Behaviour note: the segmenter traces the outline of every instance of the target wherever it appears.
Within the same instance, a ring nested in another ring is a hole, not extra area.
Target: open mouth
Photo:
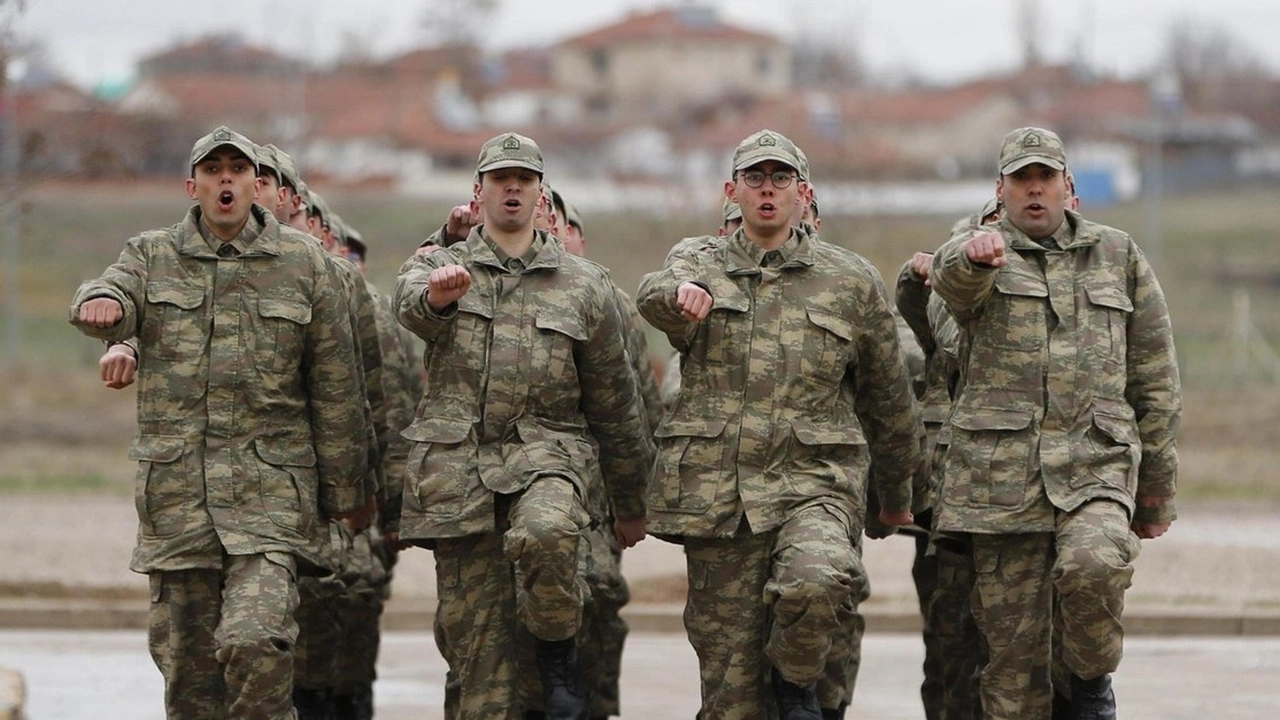
[[[225,211],[230,209],[233,206],[235,198],[233,193],[229,190],[225,190],[219,194],[218,201],[220,208]]]
[[[509,210],[517,210],[521,207],[521,203],[519,199],[513,198],[509,198],[504,203],[504,207]]]
[[[771,203],[762,203],[758,208],[761,214],[767,216],[771,216],[776,213],[777,209],[775,205]]]

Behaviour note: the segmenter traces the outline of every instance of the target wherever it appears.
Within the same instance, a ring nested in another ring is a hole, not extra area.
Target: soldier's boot
[[[823,720],[823,712],[819,706],[816,689],[816,682],[802,687],[786,681],[775,667],[772,672],[772,681],[776,703],[779,713],[779,720]]]
[[[844,720],[847,705],[842,705],[835,709],[825,708],[821,710],[823,720]]]
[[[333,720],[332,708],[329,696],[326,690],[301,688],[295,687],[292,693],[293,704],[299,720]]]
[[[550,720],[588,720],[587,706],[582,675],[574,638],[557,641],[535,640],[535,648],[537,663],[543,686],[546,703],[546,717]]]
[[[332,697],[332,703],[333,713],[332,720],[360,720],[359,700],[358,695],[354,694],[337,694]]]
[[[1116,704],[1109,674],[1105,674],[1096,678],[1086,680],[1074,675],[1071,678],[1071,706],[1073,711],[1070,717],[1074,720],[1116,720]]]
[[[1051,720],[1073,720],[1073,707],[1069,698],[1056,691],[1053,694],[1051,710]]]

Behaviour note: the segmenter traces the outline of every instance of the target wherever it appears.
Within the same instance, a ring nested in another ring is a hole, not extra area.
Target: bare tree
[[[834,7],[822,0],[806,0],[795,5],[793,17],[797,31],[792,43],[793,78],[799,87],[824,88],[847,87],[860,84],[866,75],[858,41],[861,23],[855,12]]]
[[[425,41],[428,46],[443,47],[463,47],[472,48],[480,46],[484,29],[501,5],[501,0],[426,0],[420,18]]]
[[[1263,74],[1264,66],[1257,52],[1222,27],[1185,17],[1174,22],[1170,27],[1166,41],[1165,54],[1166,66],[1172,68],[1183,81],[1207,80],[1241,76]]]

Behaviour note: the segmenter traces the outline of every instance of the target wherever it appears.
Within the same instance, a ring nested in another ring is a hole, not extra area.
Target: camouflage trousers
[[[777,716],[769,679],[773,667],[788,681],[802,686],[819,681],[827,673],[833,645],[848,637],[849,611],[856,610],[855,598],[865,594],[865,575],[846,520],[822,506],[812,506],[794,514],[776,531],[758,534],[742,533],[727,539],[685,538],[689,592],[683,619],[688,637],[699,659],[702,703],[699,720],[760,720]]]
[[[987,661],[986,645],[971,613],[970,600],[974,587],[973,557],[968,536],[938,533],[933,538],[933,549],[937,570],[937,586],[927,609],[928,617],[927,624],[932,627],[938,650],[938,671],[940,676],[941,716],[949,720],[981,720],[982,712],[979,691],[979,673]]]
[[[613,532],[613,523],[610,519],[594,526],[584,537],[590,549],[584,555],[586,562],[584,576],[590,593],[585,607],[582,630],[579,635],[579,651],[589,703],[590,716],[594,719],[620,715],[619,682],[622,653],[629,628],[619,611],[630,601],[629,588],[621,569],[621,549]]]
[[[937,592],[938,584],[939,565],[937,556],[931,551],[928,533],[916,533],[911,536],[915,544],[915,553],[912,568],[912,576],[922,620],[922,638],[925,649],[923,668],[924,679],[920,691],[926,720],[939,720],[943,719],[943,665],[941,644],[938,628],[931,618],[930,607]]]
[[[559,640],[574,637],[580,629],[586,589],[579,571],[580,533],[587,524],[587,514],[571,482],[561,476],[542,476],[517,497],[501,499],[499,514],[506,532],[434,540],[438,605],[435,633],[437,645],[448,666],[445,691],[445,719],[450,720],[517,720],[523,716],[517,675],[536,677],[536,672],[521,661],[520,643],[522,629],[543,640]]]
[[[817,691],[820,707],[833,711],[851,704],[861,663],[861,647],[865,629],[865,619],[857,608],[870,596],[870,582],[860,562],[853,583],[854,591],[837,610],[837,616],[840,620],[838,629],[831,634],[832,640],[823,675],[817,683]],[[854,541],[855,554],[861,558],[861,536]]]
[[[151,572],[150,576],[151,600],[149,616],[148,643],[153,660],[164,677],[166,717],[170,720],[294,720],[292,651],[299,632],[293,616],[298,603],[295,559],[287,554],[271,553],[263,555],[225,556],[222,568]]]
[[[346,588],[342,580],[332,574],[324,577],[302,576],[298,583],[299,604],[295,616],[299,630],[294,656],[294,684],[299,689],[328,692],[334,681],[338,654],[342,645],[345,612],[342,603]]]
[[[373,545],[381,542],[381,535],[371,529],[355,535],[352,552],[356,574],[349,582],[340,602],[344,613],[341,642],[335,665],[332,688],[336,704],[340,710],[369,705],[363,714],[344,710],[344,716],[354,717],[371,716],[372,686],[376,676],[376,665],[380,641],[380,621],[384,606],[384,596],[389,577],[383,558],[374,551]]]
[[[988,664],[982,669],[980,693],[985,717],[994,720],[1048,720],[1051,716],[1051,664],[1055,598],[1062,635],[1061,656],[1066,671],[1087,679],[1117,670],[1122,656],[1124,595],[1131,583],[1134,559],[1140,550],[1137,537],[1131,532],[1128,511],[1113,500],[1094,500],[1071,512],[1057,512],[1054,532],[995,535],[970,534],[976,583],[971,598],[973,616],[989,650]]]

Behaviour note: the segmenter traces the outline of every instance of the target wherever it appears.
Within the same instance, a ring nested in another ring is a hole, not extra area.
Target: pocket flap
[[[727,419],[680,419],[669,416],[662,421],[654,432],[654,436],[659,438],[674,437],[693,437],[712,438],[720,436],[724,431],[727,424]]]
[[[845,340],[852,340],[854,336],[854,323],[850,320],[820,309],[806,307],[806,312],[811,323],[828,331]]]
[[[308,324],[311,319],[311,307],[307,304],[296,301],[272,298],[259,298],[258,303],[258,311],[261,316],[288,320],[300,324]]]
[[[712,279],[708,284],[713,301],[712,310],[726,310],[740,313],[748,311],[750,307],[750,298],[744,293],[733,280],[725,277]]]
[[[281,466],[314,467],[316,463],[316,457],[314,447],[311,443],[292,438],[258,437],[255,441],[255,448],[259,457],[265,462],[272,465]]]
[[[1101,306],[1126,312],[1133,312],[1133,304],[1127,293],[1121,288],[1113,286],[1086,286],[1085,291],[1090,303]]]
[[[488,297],[486,296],[473,285],[472,289],[458,299],[458,312],[481,316],[487,319],[492,319],[493,315],[492,304]]]
[[[1006,270],[997,275],[995,286],[997,291],[1003,294],[1009,295],[1033,297],[1048,297],[1048,290],[1046,282],[1042,277],[1030,273]]]
[[[811,422],[798,420],[791,423],[793,432],[797,440],[802,444],[809,446],[838,445],[866,445],[867,442],[858,422],[851,421],[846,425],[834,427],[822,426]]]
[[[185,443],[184,438],[179,436],[141,435],[136,438],[131,445],[128,454],[130,460],[166,463],[176,461],[181,457]]]
[[[537,328],[556,332],[567,336],[577,341],[582,342],[586,341],[587,335],[585,328],[581,324],[580,318],[573,314],[548,312],[539,314],[535,319],[535,324]]]
[[[185,310],[190,310],[200,307],[204,300],[204,291],[202,287],[183,284],[162,283],[157,285],[149,285],[147,289],[147,298],[149,302],[174,305]]]
[[[402,431],[401,436],[407,439],[418,442],[434,442],[452,444],[460,443],[466,440],[471,429],[472,421],[466,419],[435,417],[416,418],[411,425]]]
[[[1021,430],[1029,427],[1033,417],[1033,412],[1003,409],[956,407],[952,414],[951,421],[952,425],[961,429],[973,431],[988,430]]]

